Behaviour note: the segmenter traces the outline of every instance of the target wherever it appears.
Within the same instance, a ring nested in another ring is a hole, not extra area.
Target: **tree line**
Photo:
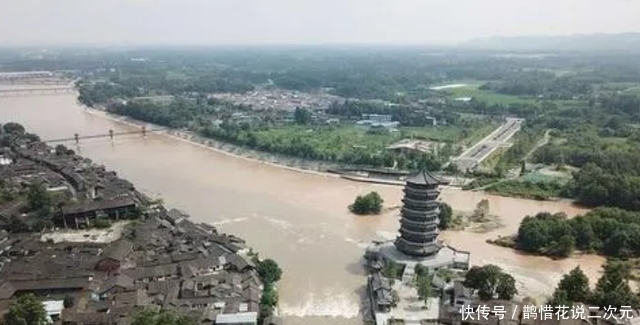
[[[545,71],[527,71],[506,78],[500,81],[489,82],[482,85],[479,89],[493,91],[498,93],[512,95],[541,96],[545,98],[554,100],[565,99],[572,99],[574,96],[588,94],[591,90],[591,85],[583,80],[577,79],[572,76],[556,76],[556,73]]]
[[[579,266],[575,268],[561,278],[548,304],[552,306],[570,306],[574,304],[583,303],[604,308],[614,308],[619,311],[622,306],[627,306],[633,309],[640,307],[640,297],[638,293],[633,291],[629,284],[631,277],[629,266],[621,261],[610,261],[605,264],[603,274],[597,282],[594,290],[591,290],[588,277],[584,273]]]
[[[516,239],[518,249],[530,253],[560,257],[567,257],[576,249],[588,252],[595,252],[610,257],[623,258],[636,257],[640,256],[640,213],[621,209],[600,207],[589,212],[584,215],[569,219],[563,214],[538,213],[534,216],[529,216],[524,219],[519,227]]]

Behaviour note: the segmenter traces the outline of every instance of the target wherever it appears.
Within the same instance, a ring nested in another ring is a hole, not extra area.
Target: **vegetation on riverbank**
[[[256,265],[256,268],[259,275],[263,282],[263,290],[260,302],[260,311],[259,315],[261,321],[273,314],[274,309],[278,303],[278,293],[275,287],[276,284],[280,279],[282,275],[282,271],[277,263],[271,259],[260,260],[257,254],[253,256],[253,261]]]
[[[556,257],[567,257],[575,250],[598,253],[609,257],[622,258],[627,258],[640,256],[640,242],[635,239],[640,238],[640,213],[614,208],[598,208],[581,216],[569,219],[563,214],[540,213],[534,216],[527,216],[520,225],[516,239],[516,247],[525,252]]]
[[[525,180],[508,180],[504,181],[499,181],[485,188],[485,191],[490,193],[507,196],[539,200],[548,200],[553,198],[566,197],[566,185],[560,182],[537,182]]]
[[[360,215],[367,215],[378,214],[381,212],[384,201],[378,193],[374,191],[367,194],[363,196],[357,196],[353,204],[349,206],[349,209],[352,213]]]
[[[511,300],[518,292],[515,280],[512,276],[506,273],[499,267],[491,264],[480,266],[474,266],[466,272],[463,284],[466,287],[474,291],[480,299],[485,300],[497,299],[504,300]]]
[[[26,294],[21,296],[9,306],[9,310],[3,317],[3,325],[22,325],[26,324],[33,325],[43,325],[47,324],[47,312],[42,302],[37,297],[32,294]]]
[[[637,292],[633,292],[629,283],[631,276],[629,267],[622,261],[615,260],[607,262],[604,267],[604,272],[597,282],[594,290],[591,290],[588,277],[577,267],[562,277],[548,303],[550,306],[570,306],[577,303],[584,303],[605,308],[614,308],[618,310],[623,306],[627,306],[634,309],[640,307],[640,299]]]
[[[162,324],[167,325],[195,325],[199,322],[195,319],[185,316],[173,311],[164,309],[162,310],[147,308],[141,312],[136,315],[133,319],[132,325],[158,325]]]
[[[206,137],[261,151],[306,159],[378,167],[395,167],[399,169],[418,169],[423,166],[436,171],[452,156],[458,154],[462,150],[459,142],[469,137],[481,138],[498,125],[495,121],[470,117],[460,119],[455,125],[453,120],[446,125],[420,127],[410,126],[401,126],[398,132],[389,132],[382,130],[371,130],[355,126],[353,118],[336,124],[326,124],[315,119],[311,122],[301,121],[286,122],[287,113],[250,113],[259,116],[231,117],[235,111],[249,114],[247,108],[213,100],[203,101],[199,104],[182,100],[177,101],[167,105],[144,102],[137,102],[109,105],[108,112],[128,116],[139,120],[176,128],[188,128]],[[436,151],[429,153],[422,153],[418,151],[399,153],[388,150],[387,146],[404,139],[412,139],[432,142],[438,147]],[[366,106],[365,113],[377,112],[375,106]],[[219,122],[213,123],[212,118]],[[405,108],[393,108],[399,110]]]
[[[449,229],[452,225],[453,227],[454,220],[453,211],[451,207],[451,206],[446,203],[442,202],[439,206],[439,216],[438,214],[439,223],[438,227],[440,230],[444,230]]]
[[[224,123],[217,127],[207,127],[201,130],[201,134],[207,137],[262,151],[306,159],[375,167],[395,167],[399,169],[418,169],[425,166],[431,170],[439,170],[443,164],[456,149],[451,144],[445,145],[437,155],[432,153],[421,154],[417,153],[397,154],[387,149],[389,145],[404,138],[428,138],[424,135],[441,131],[447,132],[446,128],[421,131],[414,132],[411,128],[401,128],[400,132],[391,134],[387,132],[367,132],[367,130],[350,125],[328,125],[306,126],[292,125],[269,128],[252,128],[232,123]]]

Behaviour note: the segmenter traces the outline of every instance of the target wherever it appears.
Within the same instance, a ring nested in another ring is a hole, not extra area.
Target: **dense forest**
[[[625,258],[640,256],[640,213],[616,208],[597,208],[584,215],[569,219],[563,214],[540,213],[534,216],[526,217],[521,224],[517,236],[517,247],[526,252],[561,257],[569,256],[576,249],[589,252],[596,252],[610,257]]]

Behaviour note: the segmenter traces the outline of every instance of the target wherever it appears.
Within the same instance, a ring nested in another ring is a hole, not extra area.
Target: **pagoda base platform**
[[[405,265],[413,269],[416,265],[420,264],[430,269],[445,268],[451,268],[465,270],[469,269],[470,253],[465,251],[460,251],[450,246],[445,245],[435,254],[430,256],[422,257],[411,256],[403,253],[396,249],[393,241],[389,241],[370,246],[367,250],[367,256],[378,256],[385,260],[400,264]]]

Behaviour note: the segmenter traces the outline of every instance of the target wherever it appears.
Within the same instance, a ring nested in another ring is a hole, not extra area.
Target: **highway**
[[[508,141],[521,127],[523,119],[507,118],[505,123],[503,124],[486,137],[477,143],[453,160],[460,170],[464,171],[469,170],[474,168],[493,153],[497,149],[501,147],[507,147],[511,145]]]

